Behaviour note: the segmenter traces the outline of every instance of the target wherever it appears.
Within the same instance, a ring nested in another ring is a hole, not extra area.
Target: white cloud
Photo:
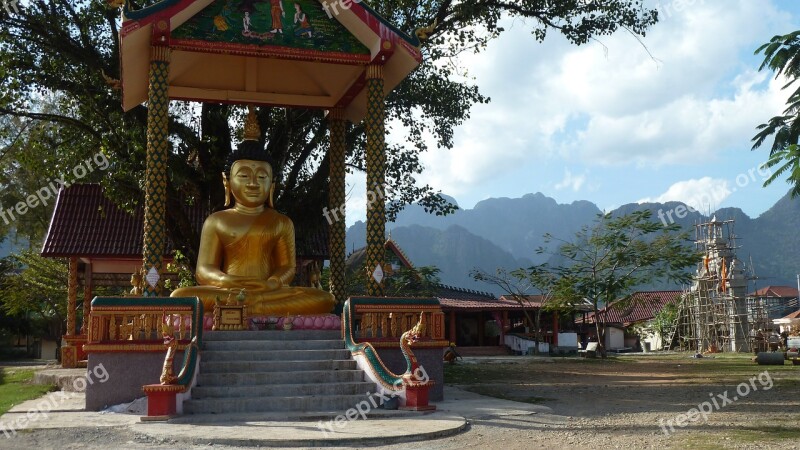
[[[553,187],[557,190],[568,188],[575,192],[579,191],[586,181],[586,174],[577,175],[573,175],[569,169],[565,169],[564,178]]]
[[[502,24],[508,31],[479,55],[463,54],[457,60],[492,103],[473,107],[470,120],[456,130],[454,150],[432,149],[421,158],[428,170],[417,179],[451,195],[476,198],[509,195],[496,189],[522,167],[533,169],[530,180],[547,180],[539,186],[553,186],[565,191],[576,187],[554,177],[567,165],[576,173],[587,167],[592,173],[592,183],[602,186],[604,194],[621,182],[604,177],[607,167],[639,169],[635,173],[660,169],[649,175],[665,187],[681,177],[698,179],[714,171],[686,174],[681,171],[732,160],[731,155],[747,151],[756,126],[782,110],[787,94],[780,89],[784,81],[771,79],[769,72],[755,72],[759,61],[751,56],[754,49],[779,31],[796,29],[795,19],[776,2],[754,2],[750,0],[652,0],[649,7],[661,4],[661,20],[642,39],[646,49],[631,35],[623,31],[583,46],[570,45],[557,31],[550,30],[545,43],[537,43],[530,35],[531,24],[505,19]],[[602,200],[624,204],[631,200],[629,190],[620,189],[619,197]],[[591,191],[589,183],[585,180],[576,188]]]
[[[655,198],[643,198],[636,203],[653,203],[651,202],[664,203],[670,201],[682,202],[687,205],[701,212],[714,210],[736,190],[729,185],[727,180],[705,177],[698,179],[693,179],[677,182],[670,186],[667,191]]]

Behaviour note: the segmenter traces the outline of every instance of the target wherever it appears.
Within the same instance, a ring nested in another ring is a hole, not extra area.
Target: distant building
[[[613,302],[598,311],[599,320],[604,329],[604,345],[607,350],[619,350],[623,349],[642,350],[663,348],[664,344],[652,328],[652,320],[668,303],[679,302],[682,291],[678,290],[666,290],[664,291],[636,291],[629,300]],[[579,325],[579,335],[584,342],[597,339],[595,325],[596,318],[593,312],[575,322]]]
[[[748,299],[750,299],[752,304],[758,305],[762,310],[766,320],[772,320],[781,318],[797,310],[800,306],[798,303],[798,291],[795,287],[787,286],[767,286],[748,294]]]
[[[506,346],[513,347],[506,336],[513,335],[532,341],[533,325],[528,323],[523,310],[528,309],[530,315],[534,317],[541,306],[541,299],[537,296],[528,296],[521,303],[508,296],[495,297],[492,293],[440,284],[435,289],[435,295],[439,300],[443,311],[446,315],[445,324],[445,336],[460,348],[459,352],[470,354],[486,354],[495,353]],[[574,327],[574,317],[568,316],[561,317],[551,312],[543,312],[540,322],[543,339],[542,349],[560,345],[569,349],[577,349],[577,334],[571,331]],[[402,267],[410,269],[414,267],[413,263],[397,242],[390,236],[384,245],[386,251],[384,273],[389,277]],[[354,251],[348,256],[347,263],[348,270],[352,272],[363,265],[366,248],[361,248]],[[525,354],[525,350],[511,349]]]

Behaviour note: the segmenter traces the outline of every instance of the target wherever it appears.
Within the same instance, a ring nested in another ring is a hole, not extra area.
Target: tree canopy
[[[547,241],[558,245],[555,250],[541,249],[542,253],[551,253],[559,263],[556,268],[562,279],[555,294],[561,301],[573,304],[589,304],[594,312],[598,343],[604,356],[602,318],[597,315],[601,307],[616,302],[623,304],[630,301],[635,287],[658,281],[687,283],[692,275],[688,269],[700,262],[700,255],[690,244],[688,232],[681,232],[680,225],[674,224],[665,227],[662,223],[651,220],[651,212],[646,210],[616,217],[602,213],[591,226],[585,226],[569,240],[546,235]]]
[[[15,10],[0,9],[0,183],[2,207],[7,208],[101,150],[110,159],[109,168],[91,173],[81,181],[102,182],[107,193],[123,208],[131,209],[142,203],[146,137],[147,105],[139,105],[126,113],[122,111],[119,88],[120,11],[111,2],[82,0],[33,0]],[[468,119],[472,105],[489,101],[476,86],[459,76],[461,69],[449,59],[463,51],[479,51],[504,31],[499,22],[504,17],[527,19],[534,40],[541,41],[553,30],[577,46],[622,29],[640,38],[658,19],[657,11],[644,8],[641,0],[605,0],[601,2],[536,0],[455,2],[448,0],[378,0],[370,5],[407,34],[436,21],[437,25],[422,47],[424,62],[387,99],[387,124],[402,123],[407,140],[387,147],[387,184],[392,186],[387,214],[390,221],[403,205],[417,201],[430,212],[443,215],[455,209],[430,186],[420,186],[413,177],[423,170],[419,155],[429,149],[424,136],[432,136],[437,147],[452,149],[454,129]],[[194,262],[200,233],[189,220],[182,205],[198,203],[216,211],[224,202],[220,172],[240,133],[244,108],[240,106],[171,102],[169,129],[171,169],[168,185],[168,227],[173,242]],[[313,233],[325,224],[321,212],[327,198],[327,125],[320,110],[259,107],[258,113],[265,144],[278,166],[274,169],[280,178],[275,206],[294,220],[299,233]],[[348,170],[364,171],[364,131],[361,123],[347,127]],[[44,207],[23,218],[39,225],[30,228],[21,220],[17,228],[33,240],[41,239],[48,214]],[[132,10],[155,4],[156,1],[129,1]]]

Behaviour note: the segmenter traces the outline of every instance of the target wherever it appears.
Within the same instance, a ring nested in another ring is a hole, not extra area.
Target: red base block
[[[61,354],[62,368],[74,368],[78,367],[77,349],[73,346],[65,345],[61,347]]]
[[[165,420],[176,415],[176,396],[184,390],[183,386],[152,384],[143,386],[143,391],[146,393],[148,402],[148,412],[147,417],[151,420]]]
[[[436,410],[436,405],[429,405],[429,391],[435,382],[429,381],[424,384],[415,384],[406,386],[406,404],[399,409],[420,411],[429,410]]]

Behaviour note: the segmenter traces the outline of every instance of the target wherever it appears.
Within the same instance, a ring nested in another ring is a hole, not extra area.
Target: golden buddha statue
[[[245,139],[229,158],[223,178],[228,207],[231,193],[235,201],[234,207],[209,215],[203,226],[195,276],[199,286],[175,289],[171,297],[200,297],[206,312],[213,311],[215,299],[235,298],[243,288],[249,316],[322,314],[331,312],[335,301],[331,294],[320,289],[288,286],[296,274],[294,226],[290,219],[273,208],[273,167],[265,151],[258,145],[259,131],[252,108],[245,129]]]

